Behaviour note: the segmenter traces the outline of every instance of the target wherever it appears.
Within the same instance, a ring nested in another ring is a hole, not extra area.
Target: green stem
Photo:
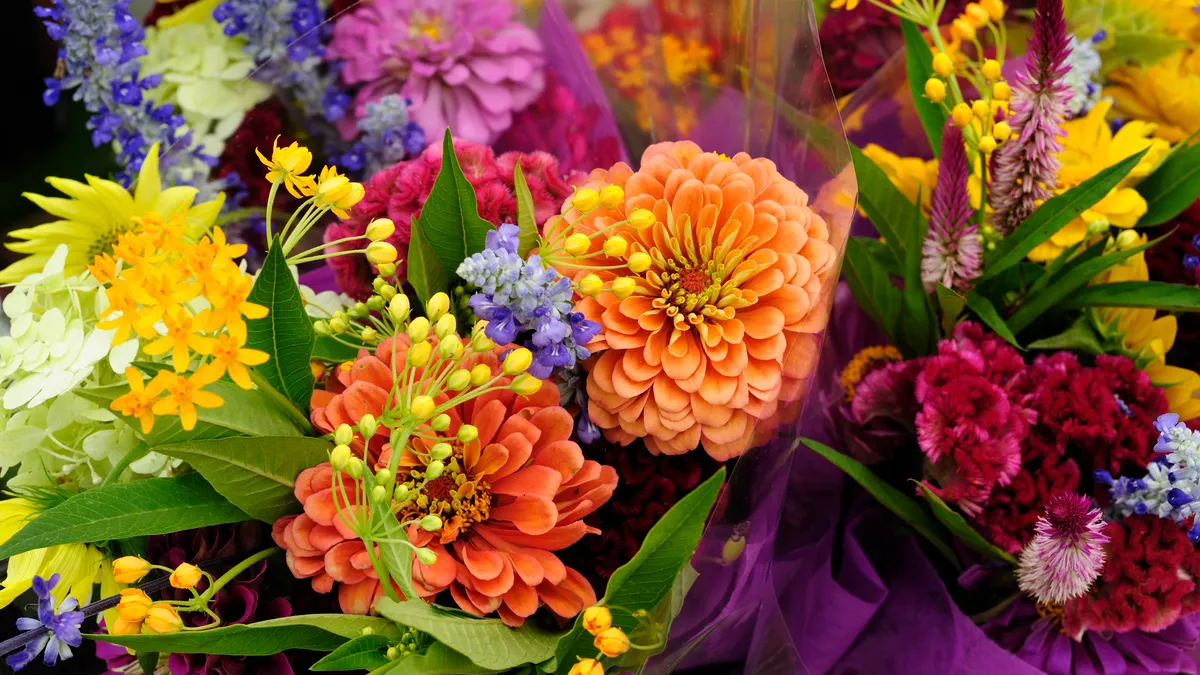
[[[103,480],[100,486],[104,486],[116,481],[124,471],[132,463],[143,457],[149,451],[149,447],[146,443],[142,442],[129,451],[113,468]]]
[[[317,253],[330,246],[368,238],[366,235],[358,235],[360,236],[347,237],[319,245],[300,253],[296,254],[297,259],[298,258]]]
[[[244,571],[251,566],[264,559],[282,550],[277,547],[271,547],[253,555],[236,565],[219,578],[200,596],[207,602],[212,599],[218,591]]]
[[[273,183],[267,201],[265,215],[266,222],[265,229],[267,246],[270,247],[272,238],[271,219],[273,212],[273,204],[279,187],[285,177],[281,174]]]

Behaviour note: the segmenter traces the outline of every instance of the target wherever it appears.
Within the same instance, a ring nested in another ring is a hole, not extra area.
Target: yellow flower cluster
[[[582,224],[591,213],[602,207],[607,210],[620,209],[625,203],[624,189],[617,185],[607,185],[599,190],[589,188],[577,189],[570,202],[576,215],[574,222],[562,217],[549,226],[540,255],[547,264],[561,269],[614,269],[584,262],[588,259],[604,256],[627,261],[627,265],[618,266],[640,274],[650,268],[653,259],[644,251],[632,251],[629,242],[622,236],[608,234],[616,227],[628,224],[641,233],[657,223],[655,215],[647,209],[634,209],[626,219],[609,223],[599,229],[584,231],[576,226]],[[620,300],[630,296],[636,288],[636,278],[628,276],[616,277],[607,287],[599,275],[590,273],[573,283],[574,287],[582,296],[595,297],[604,292],[611,292]],[[593,251],[593,241],[603,242]]]
[[[113,401],[110,408],[139,420],[144,434],[152,429],[155,416],[178,415],[185,430],[193,429],[197,420],[196,407],[213,408],[223,404],[221,397],[202,389],[226,374],[243,389],[253,387],[247,368],[267,361],[266,352],[244,348],[247,338],[246,320],[266,317],[267,308],[248,301],[253,282],[234,261],[246,252],[246,245],[229,245],[220,227],[193,244],[184,237],[183,221],[177,216],[150,214],[142,218],[140,230],[121,234],[114,249],[115,257],[102,252],[88,268],[93,277],[105,285],[106,308],[100,313],[99,329],[115,329],[113,344],[121,344],[135,334],[148,341],[141,349],[147,356],[169,355],[173,369],[160,371],[147,386],[140,371],[131,367],[125,370],[131,391]],[[190,376],[185,376],[196,354],[201,364]]]

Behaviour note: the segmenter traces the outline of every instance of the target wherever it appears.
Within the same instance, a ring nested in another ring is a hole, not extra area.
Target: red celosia
[[[1094,591],[1067,603],[1063,619],[1063,629],[1068,635],[1077,636],[1086,631],[1106,631],[1125,632],[1137,629],[1152,632],[1164,629],[1182,617],[1200,610],[1200,555],[1186,533],[1186,528],[1169,520],[1150,516],[1134,516],[1106,526],[1105,533],[1111,539],[1105,568]]]
[[[1128,358],[1121,356],[1098,356],[1086,379],[1094,389],[1108,393],[1106,402],[1115,410],[1110,419],[1113,440],[1105,443],[1084,444],[1081,449],[1087,456],[1093,469],[1104,469],[1115,475],[1141,469],[1156,456],[1153,449],[1158,434],[1153,425],[1160,415],[1168,412],[1168,404],[1163,389],[1154,385],[1146,372],[1140,369]]]
[[[988,540],[1009,553],[1016,554],[1032,539],[1035,525],[1047,502],[1056,494],[1078,491],[1081,475],[1077,462],[1044,446],[1031,434],[1023,448],[1028,454],[1021,468],[1008,485],[996,488],[979,513],[973,519],[974,524]]]
[[[571,192],[572,182],[584,176],[563,176],[557,158],[545,152],[522,153],[510,152],[497,157],[489,146],[455,140],[455,154],[466,178],[475,191],[480,217],[495,225],[516,221],[517,211],[513,188],[514,168],[519,161],[533,199],[536,220],[540,224],[558,211],[561,204]],[[416,158],[400,162],[377,173],[365,183],[366,195],[353,209],[349,219],[331,224],[325,231],[325,241],[363,235],[371,219],[386,217],[395,222],[396,230],[389,240],[401,253],[401,259],[406,257],[413,219],[419,218],[441,167],[442,145],[436,142]],[[373,273],[370,265],[362,255],[331,257],[327,263],[334,269],[341,289],[354,298],[364,299],[370,295]],[[331,248],[330,252],[360,244],[352,243]],[[398,263],[398,273],[403,277],[405,266],[402,260]]]

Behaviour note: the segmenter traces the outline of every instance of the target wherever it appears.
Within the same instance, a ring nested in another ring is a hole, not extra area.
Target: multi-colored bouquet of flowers
[[[902,42],[916,134],[929,139],[930,154],[910,158],[912,145],[852,147],[862,210],[879,236],[851,237],[846,254],[846,277],[858,304],[879,331],[876,344],[859,351],[840,371],[841,392],[830,398],[828,444],[806,441],[913,529],[959,609],[954,633],[964,643],[987,645],[990,656],[958,656],[939,661],[948,672],[1195,673],[1199,524],[1195,517],[1200,377],[1192,368],[1199,344],[1180,329],[1200,307],[1189,210],[1200,193],[1193,136],[1200,121],[1185,119],[1187,107],[1158,97],[1178,85],[1148,80],[1188,59],[1197,12],[1168,3],[1067,3],[1037,0],[1023,57],[1008,58],[1013,18],[999,0],[950,7],[946,3],[866,1],[867,14],[889,17]],[[874,91],[847,100],[848,117],[871,120]],[[833,2],[839,28],[848,24],[858,2]]]
[[[0,338],[0,560],[6,560],[0,607],[37,605],[0,644],[9,668],[64,661],[88,643],[112,673],[330,672],[599,674],[639,670],[671,644],[667,670],[721,624],[715,614],[698,630],[684,602],[746,611],[742,580],[768,555],[784,484],[762,489],[799,445],[793,427],[816,365],[855,195],[840,127],[800,113],[775,90],[795,53],[752,54],[773,68],[721,90],[722,74],[737,73],[704,11],[672,9],[681,33],[649,33],[615,59],[625,73],[652,73],[657,58],[689,61],[672,85],[703,73],[708,93],[756,103],[770,93],[788,140],[761,144],[747,114],[744,139],[731,139],[728,113],[691,94],[673,105],[697,118],[664,134],[650,90],[605,89],[589,62],[601,45],[587,19],[575,26],[553,1],[537,10],[508,2],[182,0],[159,2],[143,22],[124,0],[101,3],[61,0],[37,10],[62,51],[44,102],[72,96],[89,111],[93,144],[112,147],[117,168],[110,177],[47,178],[56,195],[27,194],[48,222],[11,232],[7,247],[24,257],[0,272],[8,333]],[[612,7],[597,24],[618,32],[660,9]],[[766,10],[746,8],[740,17],[765,22]],[[809,147],[823,154],[820,168],[805,164]]]

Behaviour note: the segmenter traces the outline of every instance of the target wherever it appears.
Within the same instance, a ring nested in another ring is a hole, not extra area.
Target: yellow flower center
[[[438,515],[447,526],[457,523],[457,529],[443,529],[443,544],[456,539],[459,534],[469,529],[472,525],[486,521],[489,517],[492,498],[489,485],[481,480],[472,482],[461,467],[463,454],[461,442],[450,441],[454,453],[445,460],[445,469],[439,476],[425,483],[419,496],[405,504],[398,515],[402,521],[417,520],[426,515]],[[404,483],[413,491],[425,478],[424,470],[414,469],[410,473],[411,480]]]
[[[855,393],[855,385],[863,379],[867,374],[889,362],[899,361],[904,358],[894,346],[874,346],[865,348],[856,354],[843,370],[840,375],[840,379],[846,394],[847,401],[853,400]]]

